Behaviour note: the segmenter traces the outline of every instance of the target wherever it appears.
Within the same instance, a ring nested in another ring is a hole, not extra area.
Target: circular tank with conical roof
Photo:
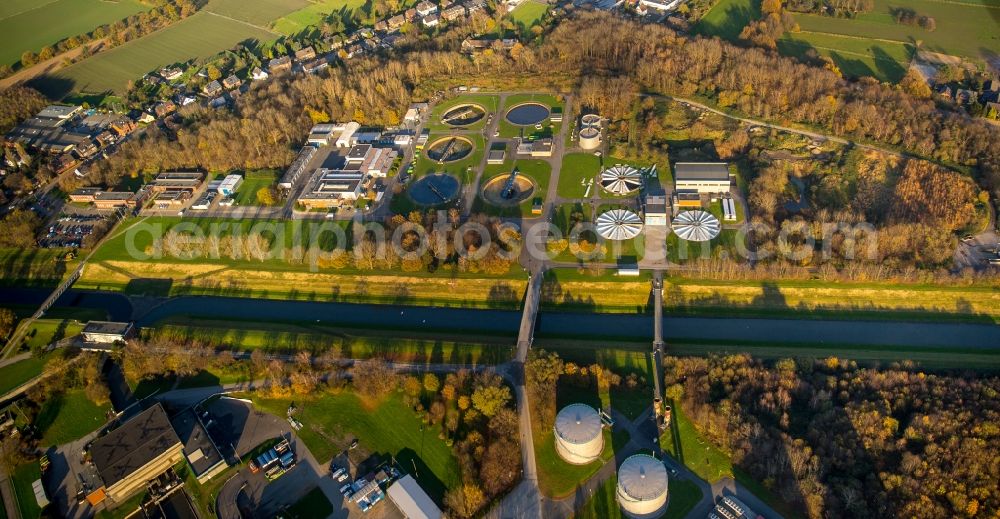
[[[668,479],[666,469],[662,461],[646,454],[636,454],[626,459],[618,470],[617,499],[625,515],[634,519],[642,519],[658,517],[665,511],[668,495]]]
[[[587,464],[599,457],[604,447],[604,439],[602,431],[602,423],[598,412],[593,408],[585,404],[577,403],[564,407],[557,415],[554,428],[556,450],[565,461],[572,464]]]

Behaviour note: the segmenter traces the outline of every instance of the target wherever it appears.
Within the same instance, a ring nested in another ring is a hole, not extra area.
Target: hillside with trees
[[[680,405],[699,431],[731,454],[733,463],[811,517],[995,517],[1000,511],[1000,499],[995,486],[1000,474],[1000,378],[959,372],[936,374],[903,368],[863,368],[851,361],[830,358],[820,361],[781,360],[771,364],[743,355],[705,358],[666,358],[664,363],[668,398]]]

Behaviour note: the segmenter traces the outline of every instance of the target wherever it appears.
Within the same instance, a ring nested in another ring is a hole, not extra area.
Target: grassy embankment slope
[[[438,306],[516,308],[524,292],[527,277],[515,266],[507,275],[495,276],[442,269],[433,272],[403,272],[399,267],[385,271],[365,271],[349,267],[338,269],[326,268],[311,270],[308,262],[280,259],[254,260],[225,257],[184,260],[169,255],[150,261],[142,257],[154,241],[148,229],[165,232],[182,221],[192,223],[207,232],[215,225],[238,226],[245,231],[256,225],[272,226],[273,231],[284,234],[284,243],[291,249],[296,228],[301,222],[285,221],[198,219],[186,220],[174,217],[146,218],[140,226],[131,227],[127,224],[95,253],[76,287],[160,295],[209,295],[308,300],[405,304],[433,304]],[[331,233],[324,233],[316,242],[333,241]],[[304,243],[308,244],[309,223],[303,225]]]

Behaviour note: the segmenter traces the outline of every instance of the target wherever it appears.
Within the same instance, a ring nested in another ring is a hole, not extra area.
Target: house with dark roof
[[[102,496],[119,503],[145,488],[147,484],[184,459],[183,445],[171,424],[166,412],[160,404],[156,404],[92,443],[90,453],[91,459],[104,485],[92,493],[97,502]]]

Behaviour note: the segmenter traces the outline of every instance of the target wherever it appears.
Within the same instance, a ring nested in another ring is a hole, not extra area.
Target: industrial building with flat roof
[[[228,465],[210,436],[194,409],[190,408],[171,418],[171,424],[183,445],[183,452],[198,482],[203,484],[226,469]]]
[[[84,327],[81,333],[86,342],[109,344],[130,339],[135,335],[135,330],[134,323],[130,322],[89,321]]]
[[[177,191],[184,191],[193,192],[200,186],[204,178],[204,174],[199,172],[164,172],[157,175],[152,184],[152,188],[154,192]]]
[[[391,148],[377,148],[367,144],[357,144],[345,151],[334,148],[326,148],[319,151],[301,171],[312,171],[297,199],[299,203],[308,209],[323,209],[335,207],[358,199],[366,188],[372,184],[372,179],[386,176],[397,154]]]
[[[674,168],[675,188],[679,191],[690,191],[704,194],[723,193],[730,191],[731,182],[728,164],[724,163],[677,163]]]
[[[89,134],[64,128],[67,122],[73,119],[82,111],[82,107],[76,106],[50,105],[42,110],[35,116],[24,121],[8,132],[6,136],[6,141],[19,143],[27,147],[50,153],[66,153],[79,146],[84,146],[92,141]]]
[[[104,485],[93,493],[93,501],[99,502],[105,497],[119,503],[146,487],[147,483],[159,476],[184,459],[183,445],[170,423],[166,412],[160,404],[156,404],[123,424],[106,435],[94,441],[90,451],[91,459]]]

